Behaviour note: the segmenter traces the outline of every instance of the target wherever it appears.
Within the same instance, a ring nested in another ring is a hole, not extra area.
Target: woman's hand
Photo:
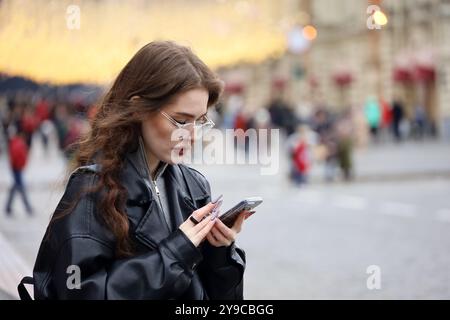
[[[211,202],[206,205],[198,209],[192,213],[190,217],[179,226],[179,228],[191,241],[197,248],[199,245],[210,231],[218,220],[215,216],[208,217],[204,219],[203,218],[210,214],[215,205]],[[191,217],[198,222],[198,224],[194,223],[191,219]]]
[[[244,220],[251,216],[255,211],[242,211],[239,215],[234,224],[231,228],[227,227],[220,219],[216,219],[216,222],[211,229],[211,231],[207,234],[206,238],[211,245],[216,247],[229,246],[236,240],[237,234],[241,231]]]

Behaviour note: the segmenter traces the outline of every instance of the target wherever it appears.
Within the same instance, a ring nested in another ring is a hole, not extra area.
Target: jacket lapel
[[[146,170],[144,166],[146,165],[140,150],[139,146],[136,151],[128,153],[126,157],[127,159],[124,169],[122,178],[124,185],[128,192],[127,211],[131,224],[131,227],[138,241],[151,248],[156,248],[161,241],[167,237],[171,232],[157,203],[157,199],[154,199],[149,183],[151,183]],[[209,197],[209,192],[204,188],[201,185],[186,166],[182,165],[171,165],[169,164],[163,173],[161,178],[165,179],[166,190],[169,201],[170,212],[177,227],[187,219],[191,213],[205,204]]]
[[[183,220],[182,221],[186,220],[190,215],[194,211],[206,204],[210,197],[209,191],[202,187],[197,180],[191,173],[189,168],[184,165],[175,165],[171,167],[170,173],[175,184],[177,189],[178,198],[183,200],[182,203],[185,206],[186,210],[180,212],[184,213],[183,217],[182,215]]]
[[[145,162],[141,153],[140,146],[136,151],[128,153],[126,157],[127,161],[123,172],[123,183],[128,192],[127,211],[132,226],[131,227],[137,239],[145,245],[154,248],[158,243],[169,235],[170,231],[156,201],[153,196],[150,185],[151,182],[147,173]]]

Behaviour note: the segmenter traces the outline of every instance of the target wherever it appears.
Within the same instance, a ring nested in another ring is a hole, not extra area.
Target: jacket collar
[[[203,198],[209,195],[208,191],[198,180],[198,179],[188,167],[182,164],[169,164],[164,162],[160,162],[155,178],[161,177],[167,171],[168,171],[180,182],[182,181],[178,179],[185,179],[188,190],[182,190],[194,200],[204,199]],[[131,151],[126,154],[126,158],[134,171],[138,174],[139,178],[150,181],[150,176],[146,160],[145,159],[145,153],[143,144],[141,138],[137,148],[137,149]],[[128,163],[125,166],[125,170],[130,174],[130,169]],[[180,187],[184,184],[180,183]],[[150,194],[150,199],[152,198]]]
[[[126,157],[130,162],[141,178],[145,179],[152,180],[151,174],[148,169],[148,167],[146,159],[146,155],[143,142],[141,137],[139,137],[139,143],[137,149],[128,153]],[[168,165],[167,163],[160,161],[156,170],[155,178],[153,180],[155,180],[163,174],[166,169]]]
[[[151,189],[148,171],[144,153],[143,144],[139,144],[138,148],[126,154],[126,161],[124,166],[122,178],[123,184],[128,193],[127,209],[127,213],[135,233],[137,239],[144,244],[153,248],[171,233],[156,201],[153,201],[153,195]],[[171,210],[178,215],[173,219],[179,226],[194,210],[198,209],[197,201],[209,198],[209,194],[197,177],[187,166],[162,163],[159,168],[156,176],[165,179],[166,183],[166,191],[171,201]]]

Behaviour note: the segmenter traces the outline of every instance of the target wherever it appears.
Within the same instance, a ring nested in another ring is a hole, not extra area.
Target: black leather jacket
[[[129,258],[117,259],[114,252],[115,240],[111,232],[101,223],[95,204],[98,199],[98,194],[92,194],[82,197],[72,212],[53,223],[48,227],[40,248],[33,271],[35,299],[243,299],[243,275],[245,267],[245,253],[233,243],[230,247],[215,248],[205,241],[198,248],[177,228],[193,211],[209,202],[211,198],[209,184],[205,177],[197,171],[184,165],[168,165],[163,175],[170,204],[172,219],[176,225],[171,232],[145,180],[141,153],[139,149],[128,154],[121,177],[122,182],[128,192],[126,208],[130,224],[130,234],[136,245],[137,253]],[[98,167],[93,165],[79,168],[71,175],[64,194],[56,209],[56,213],[65,208],[67,204],[76,198],[82,188],[96,183]],[[78,274],[81,280],[78,287],[77,278]]]

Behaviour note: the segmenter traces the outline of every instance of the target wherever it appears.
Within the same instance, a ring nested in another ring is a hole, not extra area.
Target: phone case
[[[261,203],[262,203],[262,198],[260,197],[251,197],[253,198],[248,198],[240,202],[232,208],[219,217],[222,222],[229,227],[232,227],[240,212],[244,211],[242,210],[248,211],[253,209]]]

